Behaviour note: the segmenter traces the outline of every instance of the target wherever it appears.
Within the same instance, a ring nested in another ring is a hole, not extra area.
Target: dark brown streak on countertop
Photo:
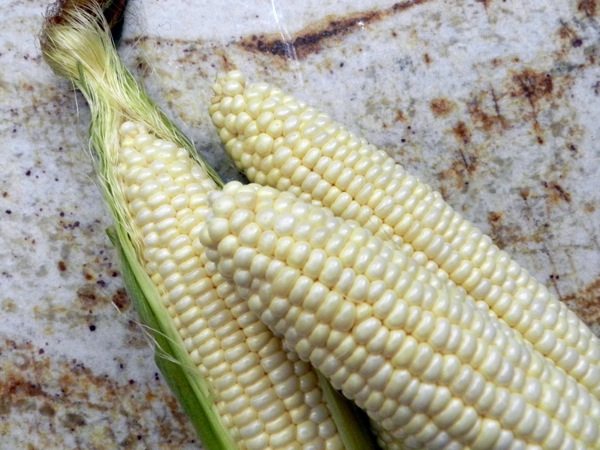
[[[514,75],[514,80],[518,91],[517,95],[525,98],[529,104],[531,108],[534,131],[539,144],[543,144],[544,140],[542,130],[538,118],[539,106],[538,104],[541,99],[552,94],[554,87],[553,79],[550,73],[540,73],[527,69]]]
[[[489,90],[484,90],[474,93],[466,104],[468,112],[475,127],[484,131],[488,134],[495,130],[499,132],[505,131],[509,126],[507,119],[503,115],[500,109],[498,94],[493,86],[489,86]]]
[[[573,206],[573,199],[571,193],[557,181],[553,180],[551,181],[543,181],[543,183],[546,212],[549,224],[553,222],[551,210],[559,206],[565,208],[569,215],[576,215],[576,210]],[[560,299],[564,299],[565,295],[561,290],[559,285],[560,279],[560,274],[570,271],[573,272],[576,270],[572,260],[571,255],[567,252],[566,256],[569,261],[570,269],[566,267],[564,263],[560,265],[556,263],[549,245],[551,241],[544,241],[544,251],[547,255],[553,268],[553,274],[550,275],[550,282],[554,287]],[[594,235],[583,222],[580,226],[585,230],[587,235],[594,236]]]
[[[310,54],[319,52],[322,44],[329,39],[345,35],[350,33],[359,27],[382,20],[395,14],[400,13],[413,7],[427,2],[429,0],[412,0],[396,3],[387,9],[364,11],[353,13],[340,17],[329,15],[322,19],[312,23],[298,32],[290,41],[282,40],[279,34],[254,35],[244,38],[237,42],[241,47],[250,51],[255,51],[285,58],[291,58],[291,49],[294,49],[294,56],[301,60]]]

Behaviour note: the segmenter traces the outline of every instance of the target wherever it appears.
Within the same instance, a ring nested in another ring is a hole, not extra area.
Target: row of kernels
[[[176,270],[178,264],[166,264],[170,259],[169,253],[176,252],[189,247],[189,242],[176,242],[172,239],[173,244],[171,250],[165,249],[151,248],[145,253],[154,259],[155,263],[160,266],[161,275],[167,295],[172,295],[173,289],[178,290],[176,281],[181,281]],[[185,340],[189,352],[200,356],[204,363],[210,363],[211,358],[206,358],[206,354],[211,354],[213,360],[217,366],[221,357],[215,358],[217,349],[215,345],[215,338],[208,334],[204,333],[204,338],[199,339],[192,337]],[[130,196],[136,195],[130,201],[140,200],[139,194],[149,209],[160,208],[166,201],[160,194],[160,184],[155,183],[151,186],[147,184],[144,190],[129,190]],[[178,309],[167,308],[170,312],[178,315],[180,324],[184,327],[193,321],[198,322],[193,318],[199,316],[199,310],[187,298],[183,293],[176,296],[184,298],[176,303],[177,298],[173,299],[175,304],[179,305]],[[128,165],[137,164],[142,166],[149,162],[142,158],[131,158],[132,155],[125,153],[122,157],[129,158]],[[168,232],[173,228],[166,227],[162,232],[163,241],[174,234]],[[138,139],[137,145],[142,141],[144,145],[150,143],[150,138],[147,134],[145,139]],[[161,214],[152,216],[152,222],[161,221]],[[196,278],[207,275],[198,273]],[[161,239],[157,239],[155,244],[159,245]],[[148,224],[149,220],[143,220],[144,224]],[[182,337],[189,335],[189,333],[183,333]],[[186,259],[184,254],[181,259]]]
[[[232,383],[232,372],[222,364],[230,364],[240,359],[244,361],[248,351],[244,344],[243,334],[239,332],[237,327],[232,327],[232,318],[223,304],[211,303],[204,308],[204,314],[212,318],[209,322],[203,322],[209,327],[211,323],[215,330],[213,334],[220,338],[226,350],[222,350],[214,338],[210,338],[207,334],[205,339],[186,339],[190,351],[201,356],[203,363],[213,367],[208,373],[213,373],[215,385],[222,389],[226,399]],[[160,245],[160,240],[165,240],[168,249],[156,249],[154,254],[150,251],[159,264],[171,260],[178,262],[185,263],[190,256],[189,239],[184,241],[177,233],[173,233],[173,227],[168,227],[160,234],[160,238],[155,244]],[[246,408],[249,402],[237,401],[229,404],[229,410],[226,416],[240,427],[240,434],[247,438],[254,436],[253,441],[266,443],[264,433],[259,433],[262,427],[256,420],[252,421],[249,417],[257,415]],[[185,316],[193,317],[198,315],[196,307],[190,301],[188,295],[178,302],[179,310],[170,309],[174,314],[181,313],[185,323]],[[173,271],[178,265],[169,265],[169,272],[165,272],[167,266],[162,264],[166,289],[172,293],[177,281],[178,273]],[[242,385],[249,384],[255,391],[256,381],[260,375],[255,368],[239,376]],[[301,424],[297,433],[300,439],[308,441],[314,437],[313,429],[317,425]],[[262,413],[262,418],[273,432],[278,427],[270,426],[265,414],[280,418],[281,408],[276,408],[277,403],[270,400],[268,410],[278,413]],[[150,207],[155,208],[165,202],[153,202],[151,196]],[[241,365],[237,370],[242,370],[251,366]],[[291,442],[298,437],[293,436],[285,442]],[[331,435],[331,425],[326,429]],[[160,190],[160,184],[152,187]],[[290,392],[289,387],[281,390]],[[193,325],[197,329],[197,319]],[[251,394],[260,394],[260,390]],[[223,406],[223,401],[218,403]],[[140,164],[146,163],[140,160]],[[155,194],[153,198],[159,198]],[[197,278],[202,274],[198,273]]]
[[[314,327],[315,323],[311,321],[307,321],[307,316],[305,315],[301,315],[298,317],[302,317],[302,325],[298,325],[300,326],[298,327],[306,332],[310,332]],[[482,352],[475,352],[474,357],[477,360],[484,361],[483,356],[476,356]],[[472,351],[468,351],[464,354],[473,353],[473,351]],[[478,325],[478,330],[480,330],[482,326]],[[485,351],[484,353],[481,355],[485,355]],[[310,323],[310,326],[307,325]],[[493,359],[496,357],[492,358]]]
[[[315,135],[310,137],[318,136],[318,134],[315,130],[311,130],[309,134],[313,133],[311,134]],[[476,327],[480,326],[478,322],[475,322],[474,326]],[[415,228],[411,231],[414,233],[416,233],[417,229]],[[480,283],[477,283],[473,282],[474,285],[479,286],[480,286]],[[457,267],[454,267],[454,271],[456,268]],[[466,321],[464,322],[468,322],[470,321]],[[314,114],[313,115],[314,117]],[[467,278],[468,280],[468,277]]]
[[[468,284],[468,288],[473,289],[477,289],[484,295],[489,289],[484,281],[481,277],[487,276],[494,264],[487,263],[485,272],[475,272],[473,275],[469,275],[474,268],[465,266],[461,269],[450,266],[441,266],[452,272],[451,273],[459,282],[463,281]],[[456,230],[453,233],[454,240],[450,240],[455,245],[459,246],[459,250],[463,257],[473,257],[475,249],[473,240],[479,240],[479,233],[475,232],[476,235],[471,236],[473,232],[470,233],[469,240],[461,246],[456,238],[462,239],[468,231],[464,222],[453,222],[460,227],[450,227]],[[317,125],[329,124],[331,123],[326,116],[316,114],[311,110],[309,113],[302,115],[302,119],[305,123],[303,131],[307,132],[308,137],[315,139],[320,139],[317,130]],[[523,313],[517,309],[513,308],[509,313],[506,319],[511,323],[520,323],[525,326],[530,318],[523,318]],[[406,209],[408,210],[417,203],[414,200],[428,190],[419,190],[411,180],[408,184],[413,186],[406,194],[410,191],[411,199],[407,204]],[[361,159],[356,161],[355,168],[360,172],[369,173],[371,165],[367,160]],[[323,174],[328,173],[326,179],[333,182],[335,177],[340,173],[340,169],[332,170],[327,173],[327,169],[322,169]],[[490,247],[488,242],[484,240],[484,247],[480,242],[477,246],[479,249],[479,256],[484,254],[486,246]],[[427,202],[422,204],[415,213],[417,217],[421,214],[425,214]],[[384,160],[385,155],[382,155],[378,152],[373,155],[373,161]],[[498,260],[499,265],[497,273],[504,273],[502,260]],[[334,126],[329,133],[330,137],[340,131]],[[433,217],[439,215],[439,201],[436,208],[438,212],[429,214]],[[341,148],[335,143],[330,145],[332,150]],[[561,352],[554,351],[555,358],[561,358]],[[336,167],[323,159],[324,166]],[[425,236],[417,233],[417,237],[422,237],[426,241]],[[387,177],[380,176],[378,180],[382,180]],[[446,234],[447,238],[452,239],[452,236]],[[429,254],[436,252],[433,248]],[[384,172],[389,173],[389,167]],[[325,187],[324,189],[318,192],[325,192]],[[348,140],[346,135],[343,140]],[[480,256],[476,259],[480,259],[483,256]],[[306,161],[310,166],[310,161]],[[318,165],[318,161],[314,162]],[[310,122],[315,120],[315,123]],[[337,211],[338,215],[341,212]],[[416,228],[413,232],[415,234]]]

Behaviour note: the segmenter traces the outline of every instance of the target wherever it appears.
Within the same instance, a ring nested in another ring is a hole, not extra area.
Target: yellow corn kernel
[[[353,135],[327,116],[274,88],[269,88],[264,84],[247,86],[241,72],[234,71],[218,78],[209,112],[213,117],[216,112],[235,119],[237,113],[225,107],[233,92],[259,99],[271,108],[280,105],[283,109],[278,119],[294,122],[298,125],[290,132],[283,131],[272,144],[255,153],[256,144],[243,133],[233,133],[222,140],[239,169],[243,170],[251,181],[289,191],[302,198],[322,204],[344,219],[353,219],[377,235],[392,239],[420,263],[465,289],[474,299],[486,302],[495,314],[526,337],[535,348],[580,382],[600,399],[600,341],[582,321],[542,285],[532,277],[484,234],[444,202],[440,194],[409,174],[382,151]],[[262,138],[267,139],[270,116],[261,115]],[[213,122],[220,129],[218,120]]]
[[[247,299],[250,310],[286,340],[286,344],[330,379],[331,383],[364,410],[384,433],[379,438],[382,443],[390,441],[389,449],[402,444],[434,448],[451,448],[458,445],[476,449],[538,447],[543,448],[597,448],[600,444],[600,402],[582,385],[544,357],[511,328],[481,307],[461,289],[444,282],[391,243],[376,236],[353,221],[345,221],[319,205],[309,205],[292,195],[267,187],[229,183],[224,190],[210,193],[211,213],[200,236],[202,244],[214,251],[223,240],[240,239],[231,225],[232,214],[215,205],[234,203],[264,225],[261,232],[281,241],[296,229],[306,228],[308,236],[320,238],[304,241],[302,247],[286,246],[286,252],[276,255],[268,248],[255,247],[258,256],[267,258],[270,270],[250,282],[250,288],[237,291]],[[321,303],[326,306],[331,298],[335,305],[326,315],[277,294],[279,282],[285,279],[287,293],[302,279],[303,288],[309,279],[320,293]],[[327,280],[344,277],[343,286],[332,286],[317,277],[310,264],[299,267],[289,266],[286,261],[301,257],[292,253],[300,248],[308,261],[322,261],[318,269],[328,271]],[[220,271],[225,266],[232,276],[222,274],[233,281],[240,266],[236,259],[211,250],[210,257]],[[333,241],[344,258],[328,256],[326,250]],[[213,219],[228,230],[211,233]],[[338,287],[351,293],[355,287],[359,289],[354,297],[338,294]],[[389,274],[408,273],[411,277],[407,282]],[[336,261],[328,269],[326,261]],[[457,311],[450,315],[439,311]]]
[[[187,151],[171,143],[157,138],[141,125],[125,121],[120,128],[121,148],[116,168],[128,208],[135,206],[151,213],[152,220],[142,217],[138,223],[134,218],[134,227],[140,234],[139,239],[144,242],[145,265],[162,295],[163,303],[173,320],[180,325],[178,331],[189,354],[193,355],[201,373],[207,373],[207,380],[215,394],[219,411],[239,446],[257,449],[280,442],[284,447],[296,441],[324,448],[340,441],[337,435],[320,436],[318,429],[321,424],[330,420],[331,416],[323,401],[316,375],[306,362],[290,359],[281,342],[255,317],[250,321],[248,307],[234,290],[226,288],[228,281],[219,275],[216,264],[208,260],[205,248],[194,243],[193,238],[179,230],[179,223],[186,223],[186,228],[194,229],[201,225],[209,212],[208,194],[218,189],[213,180],[193,162]],[[236,251],[238,242],[225,235],[219,251],[248,267],[249,255]],[[236,205],[223,202],[213,210],[233,217],[232,228],[242,231],[236,223],[244,220]],[[270,346],[250,349],[252,342],[246,338],[245,331],[251,327],[253,335],[262,334]],[[178,192],[191,192],[173,204],[167,193],[173,186],[179,186]],[[292,397],[299,388],[304,394],[304,401],[286,406],[285,401]],[[147,170],[152,171],[153,178],[162,182],[152,184],[147,183]],[[146,239],[153,234],[159,235],[157,240]],[[194,286],[203,285],[198,296]],[[196,264],[187,264],[192,257]],[[165,221],[176,216],[177,220]],[[178,168],[173,175],[173,166]]]

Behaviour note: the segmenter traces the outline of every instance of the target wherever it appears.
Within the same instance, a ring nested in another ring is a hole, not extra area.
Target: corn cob
[[[418,262],[461,287],[476,300],[484,301],[497,316],[520,332],[539,351],[600,398],[600,341],[582,321],[505,252],[494,245],[491,239],[444,202],[440,194],[408,173],[383,152],[354,135],[322,113],[264,83],[247,86],[241,73],[234,71],[218,78],[210,114],[227,151],[251,181],[289,191],[300,197],[328,207],[338,216],[356,221],[377,235],[392,239]]]
[[[310,362],[349,398],[356,402],[385,433],[381,438],[389,448],[411,447],[437,449],[581,449],[600,448],[600,402],[583,386],[522,340],[521,335],[489,313],[485,306],[425,268],[391,242],[380,238],[355,222],[335,217],[330,210],[268,187],[230,183],[224,189],[210,194],[211,214],[200,234],[200,242],[209,249],[206,256],[216,264],[220,274],[235,284],[238,293],[248,301],[249,308],[305,360]]]
[[[232,287],[217,273],[214,263],[207,261],[205,249],[198,243],[197,236],[207,212],[207,193],[216,190],[215,183],[197,166],[193,165],[187,151],[171,143],[157,139],[140,126],[127,121],[121,126],[122,140],[117,169],[129,211],[140,233],[147,273],[162,293],[162,301],[174,322],[193,363],[218,393],[216,406],[239,446],[257,449],[310,445],[316,448],[342,447],[336,427],[322,398],[316,374],[308,365],[283,349],[281,340],[277,338],[251,313]]]
[[[198,238],[209,210],[208,195],[223,186],[221,180],[196,154],[190,141],[174,126],[145,94],[119,60],[100,6],[96,2],[61,2],[46,24],[42,39],[43,56],[55,72],[71,79],[86,97],[92,111],[91,140],[96,155],[101,188],[116,224],[111,236],[121,255],[128,289],[141,316],[150,325],[159,344],[157,362],[191,418],[206,448],[219,449],[311,448],[317,449],[366,448],[359,425],[342,422],[348,429],[341,434],[324,397],[328,388],[309,364],[301,360],[253,314],[231,284],[218,273]],[[175,359],[170,366],[166,358]]]

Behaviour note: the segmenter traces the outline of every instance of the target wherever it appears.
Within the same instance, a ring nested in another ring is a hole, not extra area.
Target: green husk
[[[197,153],[192,143],[166,116],[149,97],[122,63],[117,55],[109,22],[120,23],[119,14],[106,8],[116,5],[123,12],[124,1],[105,0],[102,4],[92,0],[62,0],[52,9],[46,19],[40,40],[43,58],[55,73],[69,79],[83,94],[89,104],[92,117],[90,128],[90,145],[95,155],[96,168],[106,203],[114,219],[114,226],[106,231],[118,253],[125,285],[141,321],[151,333],[156,346],[155,361],[167,383],[177,398],[207,449],[232,450],[237,448],[230,433],[221,420],[208,385],[190,358],[172,320],[161,301],[161,294],[144,269],[142,240],[125,206],[125,198],[115,172],[119,145],[119,125],[127,120],[143,124],[159,138],[170,141],[187,150],[189,154],[221,188],[223,183],[219,176]],[[335,391],[324,377],[319,374],[319,381],[346,450],[374,450],[379,448],[369,431],[369,424],[352,403]],[[111,15],[108,20],[103,14],[103,6]]]
[[[117,250],[122,270],[122,275],[128,294],[141,321],[151,332],[157,349],[154,359],[164,378],[196,430],[206,448],[211,449],[232,449],[236,448],[228,433],[221,424],[218,414],[214,409],[214,404],[207,387],[193,367],[184,367],[180,362],[188,356],[178,339],[173,337],[165,311],[160,311],[160,296],[134,255],[132,246],[122,245],[127,240],[119,236],[118,228],[112,227],[107,230],[108,236]]]
[[[70,79],[82,92],[89,104],[92,116],[90,131],[91,146],[96,156],[97,172],[107,205],[114,218],[114,226],[107,232],[119,254],[124,280],[128,293],[143,324],[149,329],[156,344],[155,360],[169,386],[176,396],[205,446],[211,449],[234,450],[236,446],[228,430],[222,422],[207,384],[191,360],[175,327],[160,299],[160,293],[145,271],[141,259],[141,239],[132,224],[132,220],[125,208],[124,194],[120,190],[115,170],[119,144],[118,127],[125,120],[143,123],[159,137],[171,141],[188,150],[190,154],[221,187],[222,182],[218,176],[196,153],[192,143],[165,115],[147,95],[123,65],[117,55],[108,25],[97,2],[62,1],[50,12],[40,39],[43,57],[56,73]]]
[[[350,401],[339,392],[334,389],[324,375],[316,371],[323,394],[325,402],[328,408],[331,412],[341,437],[346,449],[369,450],[376,450],[380,448],[376,443],[376,439],[371,430],[368,419],[365,412],[359,409],[354,403]]]

